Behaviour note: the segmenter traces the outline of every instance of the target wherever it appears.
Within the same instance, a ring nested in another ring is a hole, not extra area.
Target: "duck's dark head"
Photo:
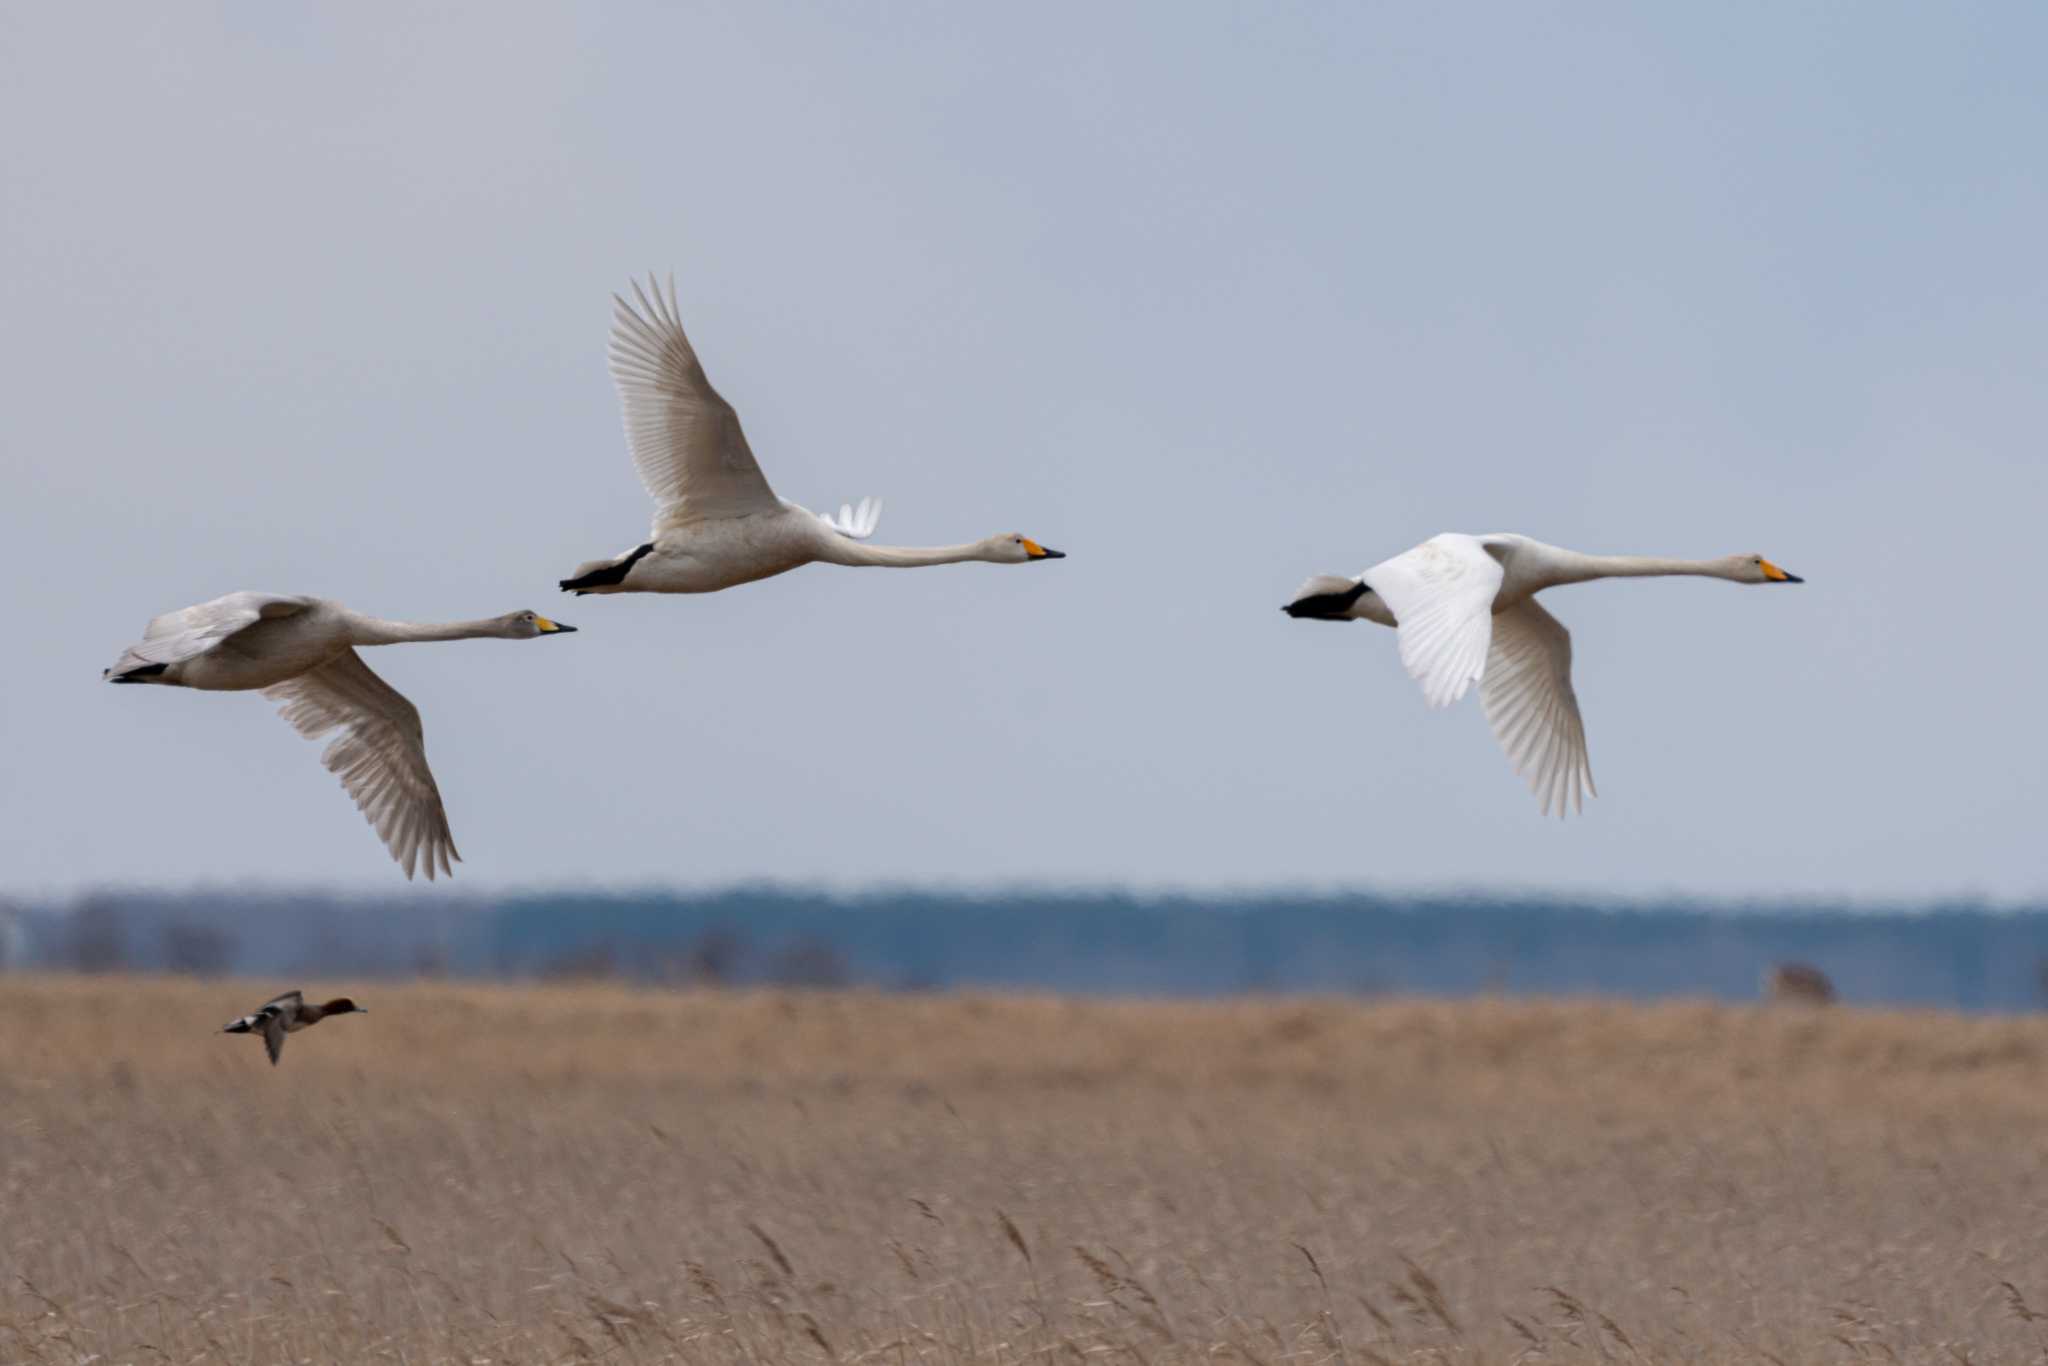
[[[330,1016],[347,1013],[367,1013],[366,1008],[360,1006],[350,998],[344,997],[328,1001],[322,1008],[322,1014]]]

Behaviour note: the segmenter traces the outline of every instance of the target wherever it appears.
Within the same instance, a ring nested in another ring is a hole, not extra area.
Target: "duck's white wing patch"
[[[150,621],[140,642],[128,648],[110,672],[116,674],[149,664],[172,664],[204,654],[232,636],[262,620],[293,616],[314,604],[310,598],[243,591],[159,615]]]
[[[831,530],[850,539],[864,540],[872,536],[877,528],[882,505],[881,498],[865,497],[856,505],[843,504],[837,515],[815,514]]]
[[[265,690],[265,696],[282,703],[281,715],[308,739],[341,730],[322,755],[323,764],[336,775],[410,879],[421,862],[428,878],[452,873],[450,861],[459,861],[439,791],[426,761],[420,715],[411,703],[371,671],[352,650],[320,668]]]
[[[749,447],[734,408],[712,387],[681,325],[672,280],[666,293],[650,278],[647,290],[632,284],[638,307],[616,295],[608,364],[622,403],[626,434],[636,470],[656,504],[655,534],[693,522],[775,510],[779,504]]]
[[[1503,567],[1476,537],[1446,532],[1364,572],[1364,581],[1385,603],[1396,619],[1401,661],[1421,686],[1429,706],[1442,707],[1460,699],[1485,671],[1493,619],[1492,608],[1503,579]]]
[[[1584,795],[1595,793],[1582,720],[1571,678],[1571,643],[1568,630],[1532,598],[1495,615],[1490,653],[1481,687],[1481,703],[1491,728],[1517,773],[1526,778],[1545,816],[1581,810]]]

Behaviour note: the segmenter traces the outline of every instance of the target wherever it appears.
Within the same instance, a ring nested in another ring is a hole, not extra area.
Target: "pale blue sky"
[[[14,491],[0,510],[10,600],[0,892],[253,879],[395,889],[403,880],[317,758],[258,698],[102,687],[97,675],[154,613],[241,587],[329,595],[378,614],[440,620],[536,606],[584,628],[570,641],[389,648],[369,662],[420,706],[471,890],[571,882],[1110,880],[1197,886],[1281,881],[1741,893],[2048,892],[2038,560],[2047,481],[2048,13],[2034,6],[1250,6],[590,6],[12,6],[0,12],[1,447]],[[1766,553],[1811,580],[1800,590],[1641,582],[1561,590],[1601,795],[1580,821],[1544,823],[1470,703],[1429,714],[1383,630],[1290,623],[1275,609],[1309,571],[1359,569],[1441,529],[1517,530],[1590,551]],[[610,291],[645,269],[673,270],[689,328],[780,494],[815,507],[883,494],[883,541],[931,544],[1018,529],[1071,553],[1060,565],[889,573],[815,568],[709,598],[560,599],[556,577],[640,540],[650,510],[627,462],[603,355]]]

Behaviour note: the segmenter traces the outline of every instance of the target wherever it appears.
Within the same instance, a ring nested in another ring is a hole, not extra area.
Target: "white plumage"
[[[672,279],[665,292],[651,280],[645,289],[633,283],[634,303],[614,295],[614,318],[608,353],[634,466],[656,506],[648,541],[617,555],[584,563],[560,584],[566,592],[603,594],[631,592],[706,593],[773,576],[815,561],[855,566],[914,567],[957,562],[1026,563],[1063,557],[1020,534],[1004,534],[957,546],[921,548],[862,546],[878,526],[881,502],[873,497],[842,505],[837,515],[818,514],[776,496],[759,467],[734,409],[713,387],[681,324]]]
[[[527,610],[477,621],[430,625],[378,620],[318,598],[241,592],[156,617],[104,676],[111,682],[156,684],[214,691],[260,691],[279,703],[283,717],[308,739],[337,732],[322,757],[410,879],[421,866],[430,880],[459,860],[439,790],[426,760],[421,719],[414,705],[375,674],[354,651],[359,646],[475,638],[524,639],[575,631]]]
[[[838,534],[857,540],[865,540],[872,536],[877,527],[882,506],[881,499],[874,497],[864,497],[857,506],[843,504],[836,517],[818,513],[821,522]]]
[[[1400,658],[1432,707],[1449,706],[1479,684],[1483,713],[1516,772],[1527,780],[1545,815],[1581,809],[1584,796],[1595,793],[1581,713],[1572,683],[1570,635],[1563,625],[1533,599],[1536,592],[1561,585],[1612,577],[1702,576],[1749,584],[1803,582],[1759,555],[1736,555],[1710,560],[1585,555],[1510,533],[1477,536],[1445,532],[1352,578],[1313,576],[1284,609],[1294,617],[1330,620],[1368,620],[1397,628]]]

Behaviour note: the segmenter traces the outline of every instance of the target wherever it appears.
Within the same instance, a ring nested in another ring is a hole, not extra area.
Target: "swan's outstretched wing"
[[[1583,724],[1571,678],[1571,642],[1568,630],[1532,598],[1495,615],[1490,652],[1479,694],[1487,720],[1517,773],[1527,779],[1546,816],[1580,810],[1584,794],[1595,794]]]
[[[128,648],[107,674],[117,675],[146,666],[172,664],[204,654],[238,632],[262,620],[293,616],[314,604],[311,598],[243,591],[157,616],[145,628],[143,640]]]
[[[1363,580],[1387,604],[1398,624],[1399,651],[1404,665],[1421,686],[1430,707],[1442,707],[1458,700],[1484,673],[1492,629],[1492,605],[1503,580],[1503,567],[1476,537],[1446,532],[1366,571]]]
[[[864,497],[857,506],[843,504],[837,515],[816,514],[826,527],[843,536],[857,540],[864,540],[873,535],[878,525],[882,504],[881,499],[874,497]]]
[[[459,861],[441,798],[425,757],[421,720],[416,708],[350,651],[321,667],[263,691],[281,704],[281,715],[305,736],[313,739],[338,728],[341,732],[322,754],[323,764],[337,776],[410,879],[421,862],[428,878],[453,873],[449,860]]]
[[[646,292],[633,282],[638,308],[614,294],[615,317],[608,351],[610,370],[621,399],[629,447],[639,476],[657,505],[655,533],[693,522],[771,510],[780,506],[750,450],[735,410],[713,389],[682,327],[671,280],[666,296],[651,278]]]

